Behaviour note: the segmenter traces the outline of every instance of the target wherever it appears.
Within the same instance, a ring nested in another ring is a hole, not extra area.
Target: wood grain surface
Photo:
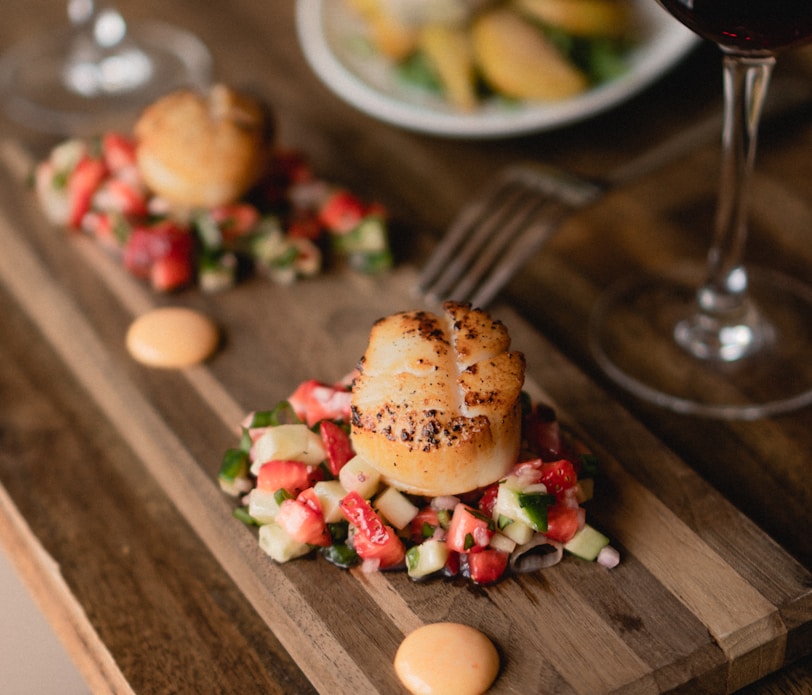
[[[789,655],[805,655],[812,612],[811,576],[585,378],[565,358],[505,306],[494,310],[511,328],[515,345],[529,356],[530,391],[556,405],[564,422],[578,428],[599,454],[602,464],[597,499],[590,507],[595,523],[610,535],[623,556],[622,566],[612,571],[571,558],[549,571],[509,579],[495,587],[468,589],[445,581],[417,585],[401,574],[344,572],[315,559],[278,566],[262,554],[251,531],[231,517],[232,502],[219,491],[215,479],[220,455],[236,436],[236,426],[248,410],[270,406],[306,377],[334,380],[355,366],[374,318],[416,304],[410,293],[416,274],[405,266],[383,277],[371,278],[338,272],[292,287],[276,287],[258,279],[222,296],[203,297],[193,292],[172,301],[207,310],[221,325],[228,342],[210,364],[174,373],[135,365],[111,332],[121,335],[131,320],[160,301],[86,237],[53,245],[54,230],[42,222],[28,199],[24,238],[6,218],[0,225],[0,275],[10,293],[78,383],[275,634],[318,691],[395,692],[398,687],[391,664],[402,635],[420,624],[452,619],[479,627],[497,644],[503,656],[503,670],[493,692],[548,691],[582,693],[693,691],[730,692],[782,667]],[[581,404],[597,405],[617,433],[613,441],[594,440]],[[537,385],[550,386],[550,371],[579,394],[575,403],[560,402]],[[69,293],[55,276],[68,266],[84,269]],[[115,310],[99,311],[100,303],[115,304]]]
[[[296,45],[292,3],[120,1],[129,17],[159,17],[194,30],[212,48],[220,79],[254,88],[275,107],[281,142],[306,151],[319,172],[388,205],[399,266],[390,276],[371,279],[337,271],[288,288],[257,278],[215,297],[189,291],[169,296],[152,294],[85,238],[67,235],[45,223],[24,181],[29,164],[54,142],[3,122],[0,173],[0,543],[13,549],[24,576],[95,692],[216,693],[400,692],[390,664],[403,634],[427,621],[458,620],[482,629],[498,645],[504,664],[493,692],[808,694],[812,689],[812,488],[808,476],[812,436],[812,410],[750,423],[727,423],[675,415],[637,401],[610,384],[591,359],[586,332],[589,312],[605,287],[629,273],[659,270],[704,253],[716,189],[717,148],[712,143],[572,219],[515,278],[494,308],[528,358],[531,383],[599,454],[602,474],[588,514],[621,551],[622,565],[611,571],[570,558],[551,570],[477,590],[446,583],[414,584],[403,575],[344,572],[312,559],[277,567],[260,552],[251,531],[230,517],[231,501],[217,490],[215,471],[244,411],[271,406],[305,378],[338,379],[354,366],[376,317],[420,304],[411,291],[415,269],[460,205],[502,165],[527,157],[597,175],[713,108],[719,93],[718,54],[704,46],[659,84],[595,121],[527,137],[471,142],[409,133],[361,115],[315,80]],[[807,112],[787,119],[763,135],[754,189],[751,257],[802,279],[812,278],[812,126]],[[214,318],[224,333],[223,347],[207,365],[179,372],[146,369],[129,359],[122,339],[132,318],[154,305],[196,307]],[[0,47],[61,18],[59,3],[9,0]],[[789,55],[781,69],[812,80],[812,53]]]

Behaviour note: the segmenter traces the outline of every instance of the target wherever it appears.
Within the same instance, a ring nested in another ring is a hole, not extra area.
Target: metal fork
[[[569,216],[592,205],[614,189],[640,178],[719,136],[722,125],[722,113],[715,113],[617,168],[601,179],[591,179],[538,163],[519,163],[502,170],[480,193],[465,204],[421,271],[416,290],[431,303],[445,299],[467,302],[484,309],[521,267],[531,259]],[[768,108],[770,117],[787,112],[791,108],[807,102],[809,91],[793,82],[773,91]]]

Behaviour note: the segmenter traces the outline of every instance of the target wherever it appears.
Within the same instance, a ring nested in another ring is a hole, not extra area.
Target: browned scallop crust
[[[269,115],[259,102],[224,85],[215,85],[206,93],[189,90],[180,90],[169,94],[145,109],[134,128],[137,144],[137,161],[140,172],[149,188],[173,205],[181,208],[214,207],[234,202],[256,183],[268,164],[272,129]]]
[[[482,311],[465,304],[447,302],[441,316],[425,311],[403,312],[380,320],[374,325],[353,386],[352,411],[352,439],[356,452],[366,458],[382,475],[385,481],[407,492],[434,496],[467,492],[502,478],[518,458],[521,434],[520,396],[524,379],[525,361],[522,353],[509,351],[510,339],[505,326]]]

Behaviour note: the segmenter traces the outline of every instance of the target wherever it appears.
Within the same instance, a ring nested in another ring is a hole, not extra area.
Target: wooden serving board
[[[599,456],[602,471],[587,515],[621,552],[621,565],[611,570],[569,557],[554,568],[481,589],[440,581],[413,583],[402,573],[344,572],[317,558],[277,566],[258,549],[253,532],[231,517],[233,501],[220,492],[215,479],[222,452],[236,441],[236,426],[247,411],[272,406],[305,378],[336,380],[352,369],[365,346],[370,325],[379,316],[421,305],[411,292],[415,271],[405,266],[384,277],[371,278],[337,272],[284,288],[258,278],[216,297],[192,291],[168,298],[154,295],[84,237],[67,238],[43,221],[32,199],[24,198],[14,221],[0,215],[0,279],[133,450],[320,692],[400,693],[391,663],[402,636],[421,624],[455,620],[483,630],[499,648],[503,665],[493,693],[729,693],[812,651],[812,576],[587,378],[506,306],[492,312],[507,323],[516,347],[527,355],[530,390],[554,404],[562,420],[579,432]],[[172,303],[201,309],[218,321],[225,335],[222,348],[207,365],[178,372],[147,369],[131,361],[122,339],[132,318],[154,306]]]

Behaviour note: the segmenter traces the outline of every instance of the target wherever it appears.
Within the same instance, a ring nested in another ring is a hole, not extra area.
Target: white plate
[[[383,121],[412,130],[446,136],[480,138],[514,135],[550,129],[579,121],[611,108],[645,88],[678,62],[698,41],[695,35],[671,17],[653,0],[636,0],[645,26],[645,38],[630,55],[629,69],[623,76],[568,100],[545,104],[508,105],[503,102],[486,103],[473,114],[460,114],[441,99],[405,85],[397,79],[391,66],[385,59],[362,55],[351,48],[353,36],[357,36],[357,23],[339,0],[298,0],[296,11],[298,37],[306,58],[314,71],[326,85],[340,97],[360,110]]]

